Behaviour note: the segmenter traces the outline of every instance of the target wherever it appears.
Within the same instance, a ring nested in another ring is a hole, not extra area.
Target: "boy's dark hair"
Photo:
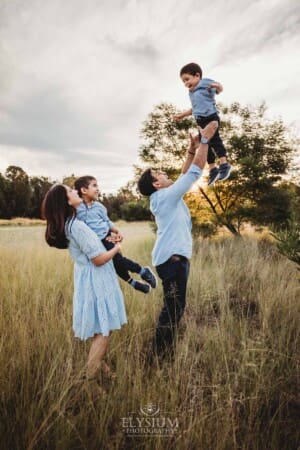
[[[186,65],[182,67],[182,68],[180,71],[180,76],[182,76],[184,74],[189,74],[195,76],[198,72],[200,75],[201,80],[202,78],[202,70],[200,66],[198,64],[194,63],[190,63]]]
[[[156,191],[156,189],[153,185],[153,182],[157,181],[156,180],[152,175],[151,173],[151,169],[146,169],[141,176],[138,181],[138,189],[142,195],[146,196],[150,196],[152,193]]]
[[[78,191],[78,195],[82,198],[82,194],[81,189],[84,188],[88,188],[88,187],[91,182],[96,180],[95,177],[87,175],[88,176],[83,176],[76,179],[74,183],[74,188]]]

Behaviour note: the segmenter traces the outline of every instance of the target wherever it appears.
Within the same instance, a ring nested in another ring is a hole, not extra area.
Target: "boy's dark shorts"
[[[196,121],[198,125],[202,128],[204,128],[209,123],[213,121],[217,121],[220,126],[220,119],[218,114],[216,113],[215,113],[208,116],[196,116]]]

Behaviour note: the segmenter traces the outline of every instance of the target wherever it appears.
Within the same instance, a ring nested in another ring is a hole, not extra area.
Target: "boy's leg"
[[[136,289],[146,293],[150,292],[149,285],[153,288],[156,288],[157,284],[156,278],[154,274],[149,267],[142,267],[137,263],[125,257],[121,253],[117,253],[113,258],[113,262],[116,270],[119,276],[123,279],[133,285]],[[146,285],[130,278],[129,271],[131,272],[138,273],[145,282],[149,283]],[[127,280],[125,278],[127,275]],[[128,280],[129,275],[130,280]]]
[[[113,259],[116,270],[118,274],[124,272],[131,272],[139,274],[141,278],[151,285],[151,287],[155,288],[157,284],[156,278],[152,270],[148,267],[143,267],[139,264],[125,257],[121,253],[117,253]],[[102,241],[106,249],[110,249],[113,248],[114,244],[104,239]],[[122,275],[120,275],[123,279]]]
[[[219,133],[219,130],[217,129],[214,135],[211,139],[210,142],[210,146],[212,146],[214,150],[221,162],[222,163],[226,162],[226,158],[227,152]],[[221,159],[222,157],[222,161]]]
[[[211,145],[208,146],[207,163],[209,164],[209,168],[210,170],[216,167],[215,160],[216,159],[215,154]]]
[[[216,130],[216,132],[210,142],[210,143],[214,149],[214,150],[218,156],[220,161],[219,170],[219,175],[218,179],[219,181],[223,181],[229,178],[232,168],[232,167],[227,161],[227,154],[226,149],[220,136],[218,130]]]
[[[120,253],[117,253],[114,258],[113,258],[119,269],[119,270],[128,272],[128,271],[136,273],[140,273],[142,269],[141,265],[125,257]],[[104,238],[102,241],[106,249],[110,249],[114,247],[114,244],[108,241]]]
[[[216,157],[212,147],[209,143],[208,147],[207,162],[209,164],[209,168],[212,169],[215,167],[216,167],[215,161]],[[201,134],[199,130],[199,142],[201,139]]]
[[[215,159],[216,159],[214,150],[213,149],[211,143],[211,138],[208,148],[207,160],[209,167],[209,173],[208,186],[212,185],[218,180],[219,176],[219,172],[217,166],[216,168]],[[203,117],[197,117],[197,123],[201,128],[205,128],[205,126],[209,123],[214,120],[216,120],[219,122],[218,116],[216,115],[211,115],[213,116]],[[199,141],[201,138],[201,134],[199,130]]]
[[[113,262],[116,270],[119,276],[126,281],[127,281],[131,278],[129,274],[129,271],[133,272],[138,273],[142,270],[141,266],[128,259],[121,254],[122,253],[117,253],[113,258]]]
[[[116,271],[119,277],[130,284],[133,288],[146,294],[150,292],[151,289],[149,285],[132,279],[126,267],[131,266],[137,271],[142,271],[142,267],[136,263],[124,257],[121,253],[117,253],[113,258],[113,263]],[[102,242],[104,246],[108,251],[114,247],[114,243],[108,241],[104,238]]]
[[[127,282],[131,279],[130,275],[122,266],[119,262],[118,254],[119,256],[120,254],[121,253],[117,253],[113,258],[113,263],[116,271],[118,275],[121,278],[125,281]],[[114,247],[114,243],[108,241],[104,238],[102,241],[103,244],[106,249],[106,250],[110,250]]]

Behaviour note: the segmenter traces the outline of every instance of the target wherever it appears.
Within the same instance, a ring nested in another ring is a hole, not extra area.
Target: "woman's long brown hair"
[[[68,204],[68,199],[65,186],[61,185],[54,185],[47,193],[42,204],[42,217],[46,219],[47,223],[45,235],[46,242],[51,246],[61,249],[64,249],[68,247],[68,241],[65,232],[65,226],[67,219],[72,217],[74,214],[74,208]]]

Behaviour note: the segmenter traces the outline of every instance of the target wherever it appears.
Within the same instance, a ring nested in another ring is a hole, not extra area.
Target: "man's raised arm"
[[[207,160],[208,144],[203,142],[199,144],[199,139],[198,135],[192,137],[190,134],[190,144],[186,155],[186,159],[183,165],[182,170],[182,174],[186,173],[191,165],[192,164],[196,165],[202,169],[204,168]],[[218,121],[211,121],[204,129],[200,128],[202,140],[210,140],[218,127]]]

